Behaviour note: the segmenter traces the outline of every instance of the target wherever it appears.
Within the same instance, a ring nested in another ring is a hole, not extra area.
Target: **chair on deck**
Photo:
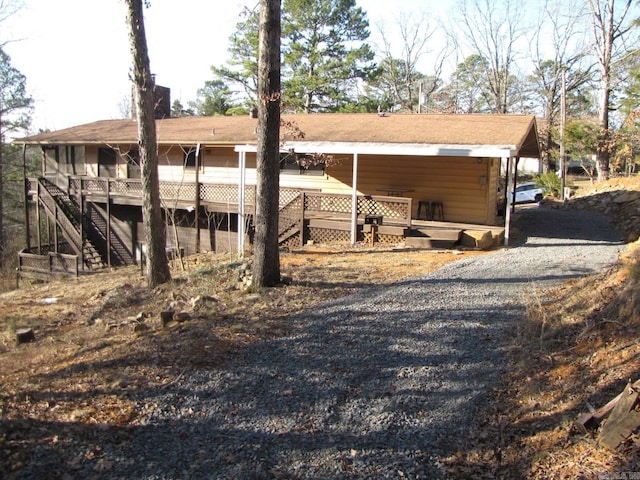
[[[443,203],[439,201],[434,201],[436,202],[431,202],[431,206],[430,219],[433,220],[444,221],[443,204]]]
[[[419,200],[418,203],[417,216],[415,217],[419,220],[430,220],[432,215],[431,208],[431,203],[427,200]],[[423,217],[422,214],[423,210],[424,212]]]

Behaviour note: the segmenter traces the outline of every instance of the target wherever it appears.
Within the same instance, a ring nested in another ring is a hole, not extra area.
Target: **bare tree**
[[[474,51],[488,62],[487,81],[488,90],[493,105],[491,110],[496,113],[507,113],[510,105],[509,94],[514,90],[513,85],[515,78],[516,44],[523,33],[523,16],[522,3],[518,0],[505,0],[501,3],[490,0],[463,0],[459,3],[461,24],[464,28],[463,34],[468,44]]]
[[[551,170],[551,159],[554,141],[554,128],[558,126],[561,107],[561,100],[564,80],[565,96],[575,98],[574,104],[579,103],[581,89],[588,85],[592,79],[592,62],[586,62],[586,48],[582,40],[584,33],[581,29],[583,11],[559,2],[554,5],[546,1],[542,9],[534,40],[531,44],[532,52],[533,72],[530,78],[534,96],[541,109],[544,122],[540,130],[541,136],[543,169],[545,173]]]
[[[171,277],[166,254],[166,234],[163,221],[159,190],[157,138],[155,120],[154,80],[151,74],[144,25],[142,0],[126,0],[130,47],[133,60],[133,79],[135,91],[136,116],[138,127],[140,165],[141,163],[143,225],[146,243],[146,266],[148,287],[152,288],[169,281]]]
[[[609,127],[609,117],[611,93],[613,89],[612,80],[612,69],[616,61],[626,53],[624,46],[626,36],[634,24],[627,17],[633,0],[622,0],[617,3],[621,7],[616,10],[616,0],[588,0],[591,17],[591,21],[593,33],[593,51],[597,59],[600,70],[600,91],[599,114],[601,131],[597,155],[597,162],[598,180],[607,180],[609,175],[609,160],[612,143],[612,134]]]
[[[281,0],[260,0],[258,79],[258,110],[257,175],[255,235],[253,274],[253,286],[259,289],[277,284],[280,280],[280,266],[278,236],[279,185],[280,115],[281,87],[280,65]]]
[[[401,110],[413,111],[416,105],[419,111],[421,99],[419,97],[425,87],[431,94],[435,89],[438,81],[434,78],[428,79],[418,71],[418,64],[420,60],[427,52],[427,44],[434,34],[434,29],[429,26],[425,16],[415,19],[405,14],[400,14],[396,19],[396,25],[402,44],[399,49],[392,42],[389,36],[389,30],[387,26],[379,25],[378,29],[383,43],[383,58],[381,63],[382,71],[381,80],[384,89],[389,91],[395,103],[399,105]],[[400,55],[395,55],[394,49],[400,50]],[[441,62],[437,65],[442,66]]]

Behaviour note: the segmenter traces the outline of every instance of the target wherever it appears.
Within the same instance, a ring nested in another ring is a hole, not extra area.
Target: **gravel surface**
[[[68,474],[73,478],[201,479],[257,479],[444,478],[438,459],[453,453],[488,388],[497,383],[502,366],[503,332],[523,315],[525,290],[600,271],[615,262],[623,246],[606,218],[589,212],[528,208],[520,208],[514,222],[518,232],[510,247],[488,255],[462,259],[430,275],[372,289],[328,303],[290,320],[296,328],[291,336],[249,347],[223,370],[194,372],[184,376],[169,389],[154,392],[139,407],[142,420],[124,433],[104,433],[101,449]],[[39,476],[54,459],[50,450],[34,451],[30,464],[22,472],[24,479]]]

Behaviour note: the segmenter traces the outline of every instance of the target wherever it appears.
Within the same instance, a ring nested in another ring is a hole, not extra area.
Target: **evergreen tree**
[[[7,138],[27,129],[30,123],[33,106],[33,99],[26,93],[26,77],[11,65],[11,59],[0,46],[0,262],[4,263],[4,256],[6,243],[4,221],[6,212],[4,207],[5,193],[5,174],[9,173],[5,168],[8,162],[12,148],[4,143]]]
[[[282,6],[282,34],[281,47],[283,62],[282,73],[283,97],[283,108],[293,111],[337,111],[358,99],[358,83],[369,78],[377,70],[373,61],[374,53],[366,41],[369,37],[368,22],[365,12],[355,5],[355,0],[285,0]],[[230,41],[228,67],[212,67],[214,81],[220,80],[225,84],[239,86],[245,93],[249,102],[255,102],[257,92],[258,14],[257,10],[245,10]]]

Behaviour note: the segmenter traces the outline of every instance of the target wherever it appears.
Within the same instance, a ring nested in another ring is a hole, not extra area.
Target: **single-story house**
[[[421,236],[424,245],[448,224],[475,225],[479,228],[505,227],[501,194],[505,189],[500,167],[513,171],[519,158],[540,158],[535,116],[527,115],[335,114],[283,115],[281,131],[280,220],[282,245],[302,245],[309,241],[400,241]],[[83,266],[93,257],[105,264],[127,264],[137,261],[143,253],[140,173],[136,122],[131,119],[100,121],[19,139],[13,143],[40,149],[42,156],[42,176],[28,180],[26,191],[36,208],[27,221],[32,225],[27,247],[31,253],[60,252],[65,244],[69,253],[79,255]],[[186,252],[250,248],[256,179],[256,118],[252,115],[166,118],[156,120],[159,154],[159,176],[166,219],[168,247]],[[43,236],[40,226],[40,218],[48,218],[52,225]]]

